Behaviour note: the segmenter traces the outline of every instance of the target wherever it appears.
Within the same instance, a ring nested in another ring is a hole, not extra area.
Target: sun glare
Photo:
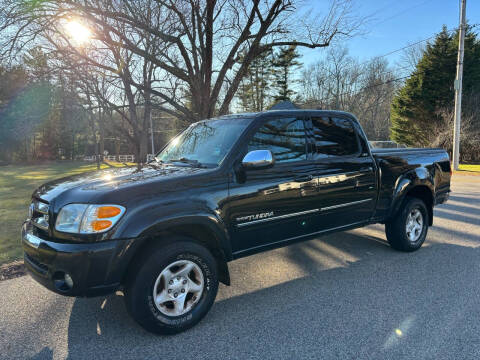
[[[91,37],[91,32],[88,28],[77,21],[75,20],[71,20],[66,23],[66,30],[68,35],[72,40],[78,44],[83,44],[89,41]]]
[[[175,146],[178,145],[180,139],[178,138],[180,137],[178,137],[174,138],[171,142],[171,144]]]

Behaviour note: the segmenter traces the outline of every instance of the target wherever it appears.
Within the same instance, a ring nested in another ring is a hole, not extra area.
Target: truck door
[[[277,116],[267,118],[253,134],[248,143],[248,151],[257,150],[271,150],[275,159],[275,163],[273,167],[266,169],[245,170],[245,179],[241,182],[231,182],[227,210],[232,237],[232,249],[236,257],[263,250],[268,246],[277,246],[292,238],[311,232],[315,210],[315,199],[317,195],[317,181],[314,177],[314,169],[311,162],[307,160],[305,128],[303,117],[286,117]]]
[[[318,183],[318,198],[317,206],[319,210],[316,221],[317,231],[332,229],[368,221],[374,213],[376,197],[376,181],[374,161],[369,152],[364,138],[359,136],[352,120],[336,115],[328,116],[313,116],[305,122],[309,141],[309,149],[315,169],[315,177]]]

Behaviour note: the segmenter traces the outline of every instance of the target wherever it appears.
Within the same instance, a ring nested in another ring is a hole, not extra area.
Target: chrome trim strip
[[[36,211],[43,214],[47,215],[48,214],[49,206],[48,204],[43,203],[39,201],[34,201],[34,206]]]
[[[325,178],[329,177],[342,176],[354,175],[362,173],[362,171],[351,171],[351,172],[333,173],[331,173],[323,175],[319,175],[318,178]]]
[[[319,209],[322,211],[326,211],[339,208],[355,205],[367,202],[374,200],[370,198],[371,199],[366,199],[352,202],[335,205],[326,207]]]
[[[368,221],[360,221],[362,222],[357,222],[346,225],[344,225],[327,229],[302,235],[297,236],[285,239],[271,243],[264,244],[256,246],[246,249],[238,251],[233,253],[235,255],[260,248],[282,243],[314,235],[319,235],[323,233],[342,229],[354,226],[368,223]]]
[[[309,214],[318,212],[331,210],[344,207],[355,205],[367,202],[374,200],[370,198],[371,199],[366,199],[352,202],[335,205],[318,209],[307,210],[305,211],[276,216],[267,218],[260,219],[242,223],[235,225],[238,227],[243,227],[255,224],[267,222],[275,220],[284,219],[297,216]]]
[[[36,218],[31,220],[33,226],[35,226],[45,231],[48,231],[49,226],[47,221],[46,225],[43,225],[39,223],[36,221],[34,220],[41,219],[43,218]]]
[[[24,236],[24,240],[30,245],[35,248],[38,248],[42,240],[42,239],[30,233],[26,233]]]
[[[255,220],[248,222],[241,223],[236,225],[238,227],[242,227],[259,223],[281,219],[283,219],[313,213],[318,212],[321,210],[319,209],[311,209],[313,210],[308,210],[300,212],[293,213],[282,215],[266,218]]]

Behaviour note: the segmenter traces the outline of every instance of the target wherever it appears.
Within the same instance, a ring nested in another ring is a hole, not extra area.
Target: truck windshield
[[[155,157],[158,162],[179,162],[188,164],[215,167],[220,164],[234,144],[238,139],[252,119],[248,118],[233,118],[231,119],[215,119],[198,122],[193,124],[174,139]]]

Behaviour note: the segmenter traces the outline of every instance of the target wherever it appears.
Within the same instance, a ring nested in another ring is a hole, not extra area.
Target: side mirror
[[[248,152],[245,156],[242,161],[242,166],[246,169],[261,169],[270,167],[274,165],[274,158],[272,152],[269,150],[255,150]]]

